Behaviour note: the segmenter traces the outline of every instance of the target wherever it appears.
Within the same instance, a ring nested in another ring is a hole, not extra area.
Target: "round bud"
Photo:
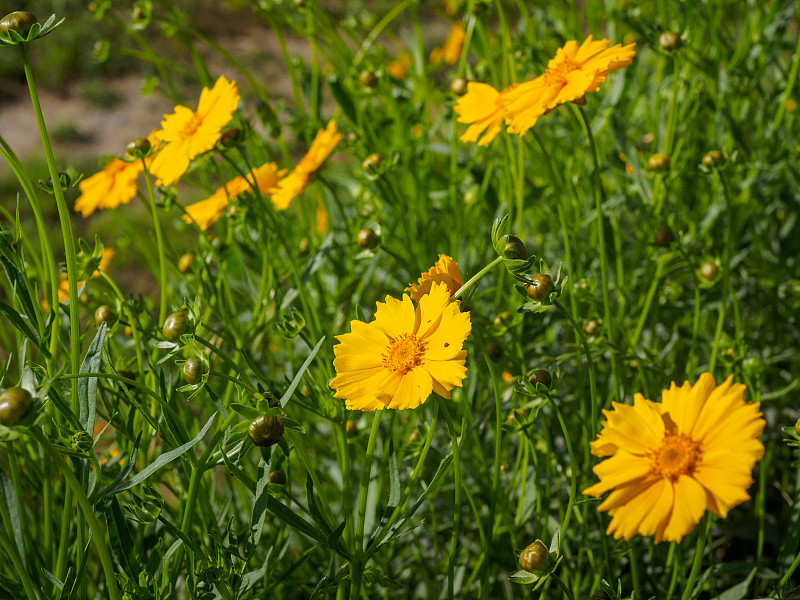
[[[467,82],[466,78],[462,77],[457,77],[451,82],[450,89],[451,93],[457,96],[461,96],[465,94],[467,90]]]
[[[358,432],[356,424],[354,420],[348,419],[346,422],[345,432],[348,437],[354,437]]]
[[[188,325],[188,314],[184,311],[177,311],[168,315],[165,320],[164,324],[162,328],[162,332],[166,340],[173,342],[177,340],[187,331]]]
[[[583,329],[584,334],[589,336],[593,336],[596,332],[599,326],[598,320],[594,319],[590,319],[585,322]]]
[[[552,382],[550,373],[546,370],[542,369],[539,369],[534,371],[529,375],[528,380],[531,385],[535,387],[540,383],[549,388]]]
[[[359,83],[364,87],[373,87],[377,81],[377,76],[373,71],[369,70],[362,70],[359,75]]]
[[[251,422],[249,429],[249,436],[255,445],[265,447],[271,446],[277,443],[281,438],[283,434],[284,428],[279,418],[268,415],[261,415]]]
[[[116,316],[113,310],[110,306],[106,305],[100,305],[96,310],[94,316],[95,322],[98,327],[104,322],[110,325],[114,322]]]
[[[127,146],[127,153],[135,158],[141,158],[147,155],[151,148],[151,143],[147,138],[141,137],[130,142]]]
[[[124,335],[130,339],[133,335],[133,329],[130,325],[126,325],[123,330]]]
[[[0,34],[6,34],[11,30],[16,31],[22,38],[27,39],[28,34],[33,26],[38,22],[37,18],[31,13],[23,11],[15,11],[6,15],[0,22]]]
[[[369,174],[372,170],[376,170],[380,166],[383,161],[382,155],[378,153],[374,153],[366,157],[362,163],[362,169]]]
[[[420,440],[420,435],[419,430],[415,428],[408,437],[407,440],[407,444],[412,444]]]
[[[648,164],[649,168],[655,171],[663,171],[669,169],[670,165],[670,157],[665,154],[658,153],[650,156],[648,160]]]
[[[654,236],[654,242],[656,246],[663,247],[668,247],[672,242],[674,238],[674,235],[670,227],[665,227],[658,229]]]
[[[286,477],[285,473],[281,470],[270,471],[269,478],[269,484],[274,485],[286,485]]]
[[[231,128],[224,131],[221,135],[220,139],[220,143],[225,147],[232,147],[239,143],[243,138],[243,133],[241,129],[237,128]]]
[[[718,150],[711,150],[704,155],[702,159],[702,163],[705,167],[710,169],[714,167],[718,167],[723,165],[725,161],[725,158],[722,152]]]
[[[795,424],[794,428],[797,435],[800,436],[800,419],[799,417]]]
[[[357,235],[357,244],[360,248],[371,249],[377,245],[378,241],[377,236],[374,231],[370,228],[365,227],[360,230]]]
[[[304,256],[308,254],[310,250],[310,242],[308,238],[304,237],[300,241],[298,245],[298,250],[301,256]]]
[[[504,258],[509,259],[525,260],[527,257],[527,251],[525,245],[520,238],[515,235],[508,235],[506,241],[503,253]]]
[[[536,574],[544,573],[551,564],[550,555],[548,549],[541,541],[537,540],[532,543],[523,550],[519,558],[519,566],[526,571]]]
[[[11,387],[4,390],[0,395],[0,424],[6,426],[10,426],[14,424],[23,417],[29,410],[33,403],[32,395],[25,389],[18,387]]]
[[[189,384],[195,384],[201,381],[204,371],[204,366],[199,357],[193,356],[185,361],[182,370],[184,380]]]
[[[503,464],[500,466],[500,470],[505,473],[506,472],[508,471],[508,466],[507,464]]]
[[[525,285],[525,287],[527,294],[531,299],[538,300],[543,300],[547,298],[553,290],[554,286],[551,276],[544,273],[540,273],[533,276],[531,282]]]
[[[180,258],[178,264],[178,268],[181,273],[185,273],[189,272],[193,264],[195,257],[192,253],[184,253]]]
[[[678,33],[671,31],[665,31],[659,38],[659,43],[663,50],[670,52],[673,52],[678,49],[681,45],[681,39]]]
[[[701,264],[699,272],[700,276],[707,281],[713,280],[719,274],[719,269],[716,263],[712,261],[706,261]]]

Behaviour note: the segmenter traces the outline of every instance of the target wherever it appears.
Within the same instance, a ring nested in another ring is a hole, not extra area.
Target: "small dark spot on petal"
[[[449,347],[450,344],[446,342],[444,345],[444,347]]]

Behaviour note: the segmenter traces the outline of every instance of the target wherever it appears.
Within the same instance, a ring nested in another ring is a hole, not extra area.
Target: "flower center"
[[[567,74],[572,71],[576,70],[580,68],[580,64],[570,59],[565,58],[553,67],[546,70],[544,74],[546,85],[550,86],[565,83]]]
[[[673,481],[681,475],[692,475],[695,465],[700,455],[700,446],[688,436],[681,434],[668,434],[664,439],[660,447],[651,454],[651,471]]]
[[[389,370],[394,371],[398,371],[405,374],[414,368],[421,365],[425,350],[425,344],[415,336],[411,334],[404,334],[392,340],[387,353],[382,355],[383,361],[383,365]]]
[[[181,131],[181,136],[184,138],[192,136],[197,130],[201,124],[203,120],[200,114],[195,112],[191,117],[186,123]]]

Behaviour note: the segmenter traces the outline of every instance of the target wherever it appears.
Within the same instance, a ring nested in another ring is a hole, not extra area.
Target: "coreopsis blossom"
[[[488,84],[477,82],[469,82],[467,86],[467,93],[459,99],[454,108],[455,112],[459,115],[458,122],[470,124],[470,128],[458,139],[464,143],[477,141],[479,146],[487,146],[499,133],[506,118],[506,110],[505,99],[510,91],[517,87],[517,83],[500,92]],[[477,139],[483,134],[479,142]]]
[[[608,74],[630,65],[635,55],[635,42],[624,46],[618,45],[612,46],[612,41],[604,39],[594,41],[591,35],[579,46],[576,40],[569,41],[557,51],[555,58],[551,59],[544,74],[530,81],[521,84],[508,93],[504,100],[508,132],[522,134],[535,125],[539,117],[561,104],[579,99],[587,93],[597,91],[600,84],[606,82]]]
[[[747,490],[753,482],[751,475],[754,465],[764,455],[764,447],[759,438],[765,426],[758,403],[744,402],[745,385],[732,383],[732,375],[718,387],[711,373],[704,373],[692,387],[687,380],[680,388],[674,383],[662,393],[662,402],[656,403],[636,393],[633,406],[612,402],[612,410],[604,410],[605,421],[597,439],[591,443],[592,455],[609,458],[592,469],[601,481],[584,490],[584,494],[597,497],[611,490],[597,510],[608,511],[612,518],[606,533],[629,540],[638,533],[645,536],[654,535],[656,544],[662,541],[679,541],[693,529],[707,509],[725,519],[730,509],[749,499]]]
[[[466,374],[464,342],[471,331],[470,314],[460,311],[460,302],[451,302],[450,291],[444,283],[434,283],[429,294],[422,296],[416,306],[407,294],[400,301],[387,295],[385,304],[378,302],[374,321],[366,323],[356,320],[351,321],[351,332],[337,337],[339,344],[334,347],[336,376],[329,385],[336,390],[335,397],[345,399],[347,408],[353,410],[410,409],[419,406],[434,392],[449,399],[452,388],[461,386]]]
[[[274,189],[283,173],[275,162],[263,164],[244,177],[240,176],[235,177],[219,188],[208,198],[186,207],[186,214],[181,218],[188,223],[195,222],[203,232],[219,220],[226,210],[230,202],[243,193],[255,189],[265,196],[269,194],[270,190]]]
[[[192,159],[214,147],[221,135],[222,129],[230,122],[237,107],[240,96],[235,82],[230,82],[222,75],[212,88],[203,88],[196,112],[186,106],[176,106],[174,113],[164,115],[161,130],[156,133],[159,141],[165,144],[158,153],[150,166],[150,170],[157,179],[157,185],[171,185],[177,182],[187,169]]]
[[[452,65],[456,63],[460,57],[464,41],[466,37],[464,22],[459,21],[452,25],[443,46],[433,48],[430,54],[429,59],[430,64],[435,65],[443,62],[448,65]]]
[[[429,293],[434,283],[440,282],[446,285],[451,295],[455,293],[461,286],[462,283],[458,265],[451,257],[440,253],[438,260],[427,272],[422,273],[416,284],[411,284],[404,290],[409,292],[411,299],[418,302],[422,296]]]
[[[101,209],[114,208],[127,203],[138,194],[137,180],[144,167],[140,160],[128,162],[119,158],[113,158],[101,171],[81,181],[79,187],[81,194],[77,199],[74,206],[74,210],[80,212],[85,219],[95,211]]]
[[[324,162],[343,138],[342,134],[338,132],[335,120],[331,119],[325,129],[320,129],[306,154],[288,175],[281,179],[271,193],[271,199],[275,207],[279,210],[286,210],[294,198],[298,196],[311,182],[315,173],[319,170]]]

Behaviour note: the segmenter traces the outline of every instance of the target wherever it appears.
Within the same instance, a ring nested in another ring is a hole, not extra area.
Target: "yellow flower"
[[[468,82],[467,93],[459,99],[454,108],[459,117],[458,122],[472,124],[459,139],[465,143],[478,141],[478,137],[483,133],[478,145],[487,146],[498,134],[506,117],[505,99],[510,91],[516,88],[517,83],[500,92],[488,84],[476,82]]]
[[[471,330],[470,314],[460,312],[459,302],[451,302],[447,285],[435,282],[429,294],[422,297],[415,308],[410,297],[404,294],[401,301],[387,295],[385,304],[378,302],[374,321],[366,323],[356,320],[351,321],[351,332],[337,337],[339,344],[334,347],[336,376],[329,385],[336,390],[335,397],[345,399],[347,409],[369,411],[380,409],[410,409],[419,406],[434,392],[445,398],[450,398],[450,390],[461,386],[466,374],[466,351],[462,347]]]
[[[74,210],[80,212],[84,218],[88,217],[96,210],[110,208],[115,208],[123,204],[127,204],[137,193],[137,181],[139,174],[143,169],[142,161],[138,160],[131,162],[127,162],[119,158],[115,158],[99,172],[83,180],[78,184],[81,194],[77,199],[74,206]]]
[[[455,293],[461,286],[461,278],[458,265],[451,257],[443,254],[439,254],[439,258],[435,264],[427,272],[423,273],[416,284],[411,284],[404,290],[409,292],[412,300],[419,302],[421,297],[429,293],[434,283],[440,282],[446,284],[451,295]]]
[[[551,59],[544,74],[530,81],[521,84],[505,97],[506,117],[509,132],[522,135],[535,124],[539,117],[561,104],[579,99],[587,93],[597,91],[601,82],[605,83],[609,73],[623,68],[631,64],[635,54],[634,43],[624,46],[613,46],[610,40],[603,39],[594,41],[591,35],[579,46],[575,40],[569,41],[557,51],[555,58]]]
[[[612,519],[606,533],[629,540],[636,534],[655,535],[655,542],[680,540],[692,530],[708,509],[724,519],[730,509],[749,499],[747,489],[752,484],[751,471],[764,452],[764,446],[758,439],[765,426],[758,404],[744,402],[745,385],[732,383],[733,376],[717,387],[712,374],[703,373],[693,387],[687,380],[680,388],[674,383],[662,393],[662,403],[655,403],[636,393],[633,406],[612,402],[613,410],[604,410],[605,421],[596,441],[591,444],[592,455],[610,457],[593,468],[600,481],[582,492],[596,497],[613,490],[597,509],[610,512]]]
[[[431,52],[429,58],[429,63],[435,65],[443,61],[449,65],[453,65],[459,60],[466,35],[464,23],[460,21],[452,25],[449,33],[442,47],[435,47]]]
[[[279,171],[277,163],[271,162],[260,166],[246,177],[237,176],[218,189],[208,198],[186,207],[186,214],[181,217],[187,223],[195,222],[203,232],[219,220],[226,210],[230,201],[235,199],[239,195],[257,187],[260,193],[266,195],[276,186],[283,171]]]
[[[387,63],[386,70],[388,74],[396,80],[400,80],[404,79],[410,67],[413,63],[413,58],[410,52],[404,51],[396,58]]]
[[[157,179],[157,185],[171,185],[177,182],[186,170],[193,158],[213,148],[220,137],[222,128],[230,122],[239,100],[239,92],[234,82],[229,82],[222,75],[211,89],[203,88],[196,112],[185,106],[176,106],[174,113],[164,115],[161,131],[157,132],[158,139],[165,144],[160,150],[152,162],[150,169]]]
[[[342,139],[342,134],[338,132],[336,122],[332,118],[324,130],[320,129],[306,154],[288,175],[278,182],[277,187],[273,189],[271,198],[273,203],[278,210],[285,210],[291,203],[311,182],[315,173],[320,169],[323,163]]]

